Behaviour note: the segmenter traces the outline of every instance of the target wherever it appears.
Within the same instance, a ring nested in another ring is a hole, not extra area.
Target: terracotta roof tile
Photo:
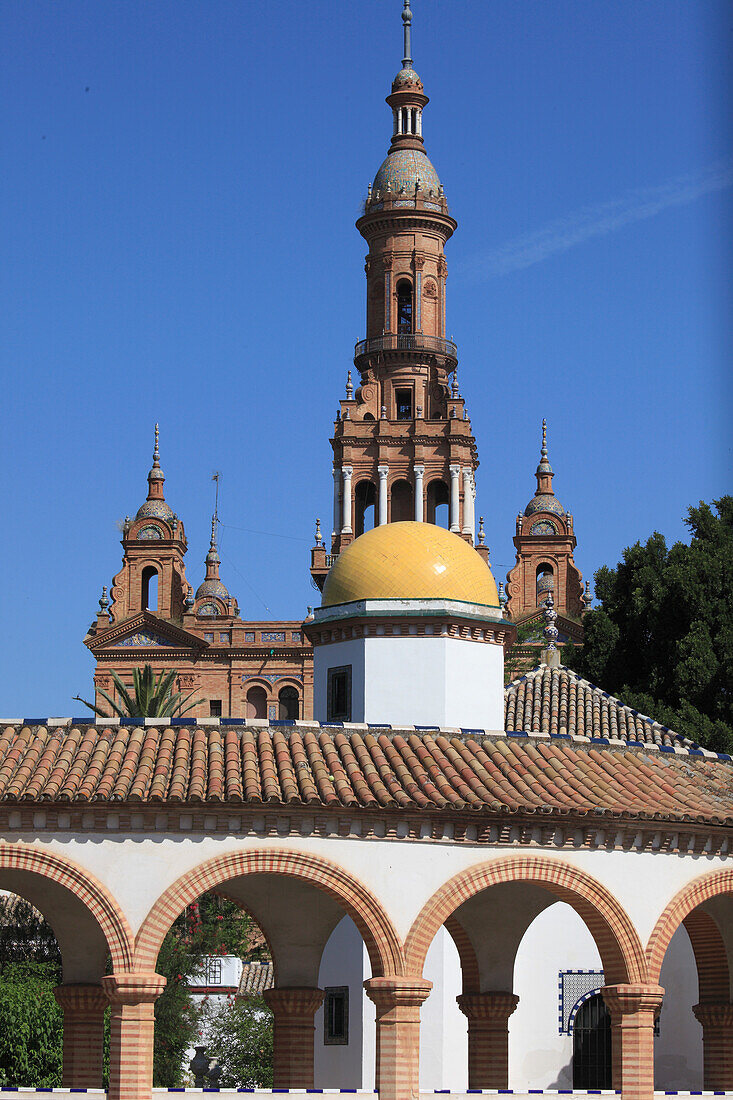
[[[10,725],[0,731],[0,801],[180,804],[186,803],[285,804],[347,808],[508,813],[609,814],[733,824],[733,766],[729,758],[669,747],[653,741],[632,746],[580,740],[563,734],[530,736],[524,734],[487,735],[472,731],[458,735],[449,731],[393,731],[295,725],[251,728],[223,723],[205,727],[70,725],[62,727]],[[543,674],[522,685],[534,699],[556,695],[559,713],[565,684],[569,715],[572,710],[572,689],[585,709],[588,692],[575,680]],[[624,714],[620,703],[607,713]]]
[[[695,747],[694,742],[641,714],[565,667],[552,668],[541,665],[507,685],[505,689],[505,729],[508,733],[517,731],[626,740],[659,745]]]
[[[256,997],[274,986],[274,969],[272,963],[253,962],[244,964],[238,990],[238,997]]]

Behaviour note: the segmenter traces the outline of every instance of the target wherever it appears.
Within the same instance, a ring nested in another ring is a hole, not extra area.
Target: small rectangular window
[[[327,719],[331,721],[351,721],[351,666],[342,666],[335,668],[329,669],[327,687],[328,692],[327,707]]]
[[[209,705],[210,713],[210,717],[222,717],[222,700],[218,699],[211,699]]]
[[[412,419],[412,389],[396,389],[396,416],[397,420],[408,420]]]
[[[205,984],[209,986],[222,985],[222,964],[221,959],[209,958],[205,961],[204,968],[204,976]]]
[[[347,986],[340,987],[326,987],[324,991],[324,1045],[348,1045],[348,1005],[349,991]]]

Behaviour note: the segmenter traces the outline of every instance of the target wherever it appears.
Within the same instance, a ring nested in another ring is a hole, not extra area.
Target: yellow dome
[[[359,600],[376,599],[447,599],[499,608],[497,588],[492,573],[476,551],[459,536],[433,524],[416,522],[396,522],[382,525],[360,536],[341,554],[331,568],[323,590],[322,606],[327,607]]]

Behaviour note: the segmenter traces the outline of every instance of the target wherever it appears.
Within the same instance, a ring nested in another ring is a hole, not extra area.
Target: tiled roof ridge
[[[694,742],[678,737],[684,744],[669,746],[650,741],[636,741],[632,739],[527,730],[495,730],[491,729],[374,723],[353,723],[337,721],[245,719],[233,718],[179,719],[173,723],[167,718],[106,718],[93,721],[63,717],[52,717],[45,719],[0,719],[0,734],[11,726],[34,730],[47,729],[51,738],[56,730],[84,733],[92,729],[102,731],[123,726],[132,732],[149,728],[180,730],[223,730],[236,729],[238,733],[276,731],[288,740],[292,733],[314,731],[325,733],[332,731],[351,739],[351,735],[383,734],[391,740],[402,735],[436,735],[464,741],[480,738],[502,741],[528,739],[540,741],[560,741],[573,743],[579,746],[613,750],[649,751],[705,758],[733,764],[733,755],[705,749]],[[674,732],[627,707],[631,713],[675,737]],[[614,697],[604,693],[612,702]],[[0,772],[3,763],[0,758]]]
[[[544,662],[505,685],[504,693],[506,698],[511,690],[522,683],[536,679],[547,671],[551,674],[564,672],[574,679],[578,685],[600,695],[619,708],[644,722],[650,727],[679,741],[687,748],[704,751],[698,743],[627,704],[604,689],[594,684],[569,667],[562,665],[551,667]]]

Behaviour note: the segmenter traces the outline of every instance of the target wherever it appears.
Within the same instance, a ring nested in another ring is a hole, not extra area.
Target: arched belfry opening
[[[397,328],[398,334],[410,334],[413,330],[413,290],[410,281],[406,279],[400,279],[397,284]]]
[[[398,480],[393,483],[391,494],[391,522],[408,521],[414,519],[414,492],[413,487],[407,480]]]
[[[142,571],[141,584],[141,610],[148,610],[157,612],[159,605],[159,579],[157,569],[153,566],[145,566]]]
[[[427,493],[427,521],[447,529],[449,528],[449,487],[442,479],[435,479],[428,484]]]
[[[357,484],[354,495],[354,533],[356,537],[373,528],[376,524],[376,490],[372,481],[364,480]]]
[[[555,583],[555,579],[553,567],[547,563],[542,563],[536,567],[536,597],[538,606],[543,605],[550,593],[554,595]]]

